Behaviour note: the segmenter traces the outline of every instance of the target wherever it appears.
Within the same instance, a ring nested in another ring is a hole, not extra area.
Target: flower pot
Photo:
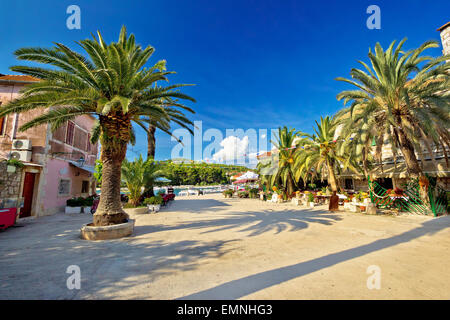
[[[66,206],[65,209],[65,213],[68,214],[76,214],[74,213],[78,214],[82,212],[81,211],[82,207],[74,207]]]
[[[135,208],[125,208],[124,211],[128,214],[132,214],[130,215],[137,214],[144,214],[148,213],[149,210],[148,207],[137,207]]]
[[[86,214],[91,213],[91,206],[86,206],[82,207],[83,211],[82,212]]]
[[[134,227],[134,220],[130,219],[125,223],[107,226],[92,226],[92,223],[83,226],[80,231],[81,238],[87,240],[103,240],[116,239],[129,236],[133,233]]]
[[[155,212],[155,213],[159,211],[161,206],[162,205],[157,204],[159,205],[148,205],[148,210],[151,212]]]
[[[309,206],[310,208],[314,208],[315,205],[314,202],[309,202]]]

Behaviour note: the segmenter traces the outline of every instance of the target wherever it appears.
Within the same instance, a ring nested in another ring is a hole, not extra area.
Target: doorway
[[[20,213],[19,217],[22,218],[31,216],[32,211],[33,197],[35,183],[36,177],[36,173],[26,172],[25,173],[24,183],[22,196],[24,199],[24,204],[20,211]]]

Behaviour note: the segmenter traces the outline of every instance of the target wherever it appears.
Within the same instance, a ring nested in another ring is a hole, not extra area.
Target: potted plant
[[[148,213],[148,207],[142,203],[136,204],[134,204],[129,202],[123,205],[123,209],[127,209],[128,210],[124,210],[129,214],[143,214]]]
[[[312,193],[308,193],[307,196],[307,206],[311,208],[314,208],[314,194]]]
[[[6,161],[7,167],[7,172],[10,173],[15,173],[17,168],[23,168],[24,166],[24,164],[19,160],[13,158]]]
[[[159,211],[162,203],[163,201],[163,199],[161,195],[157,195],[149,198],[146,198],[144,201],[144,205],[146,205],[151,212],[155,212],[155,213]]]
[[[82,212],[82,208],[84,203],[84,199],[82,198],[71,198],[66,201],[65,213],[68,214],[76,213],[80,213]]]
[[[89,196],[82,200],[82,209],[83,213],[89,213],[91,212],[91,208],[93,204],[94,198],[91,196]]]
[[[237,194],[239,198],[247,198],[249,197],[249,193],[245,191],[240,191],[242,192],[238,192]]]
[[[232,197],[234,193],[235,192],[231,189],[226,189],[228,190],[223,191],[223,194],[225,198],[232,198]]]

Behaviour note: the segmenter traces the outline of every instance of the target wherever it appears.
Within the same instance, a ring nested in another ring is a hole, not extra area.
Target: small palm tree
[[[350,157],[346,157],[338,153],[338,143],[335,139],[336,122],[328,116],[324,118],[321,116],[320,123],[315,120],[316,126],[314,129],[315,134],[311,135],[306,133],[300,134],[303,138],[299,141],[294,164],[295,168],[295,178],[298,179],[302,178],[305,181],[319,177],[322,179],[326,176],[332,191],[338,191],[338,182],[335,174],[341,170],[341,164],[344,169],[349,168],[355,171],[358,170],[354,160]]]
[[[435,58],[421,55],[426,49],[440,46],[434,41],[427,41],[418,48],[404,52],[402,47],[406,39],[403,39],[394,50],[395,40],[385,52],[378,42],[375,47],[375,53],[369,50],[370,68],[366,63],[359,61],[365,70],[351,69],[352,80],[343,78],[336,79],[352,84],[357,90],[344,91],[337,95],[338,100],[344,100],[344,103],[351,102],[350,106],[341,112],[341,116],[346,113],[349,122],[348,127],[363,129],[368,134],[364,140],[376,137],[377,151],[378,158],[380,158],[384,140],[388,140],[395,156],[397,150],[401,150],[407,167],[411,176],[427,180],[424,176],[415,153],[422,154],[420,143],[424,142],[432,155],[431,142],[444,149],[450,147],[450,135],[449,131],[450,117],[449,81],[450,57],[446,56]],[[427,200],[426,191],[422,190],[422,199]],[[366,146],[366,140],[359,143]]]
[[[123,181],[126,185],[128,189],[129,193],[129,202],[134,206],[138,205],[141,201],[143,192],[149,185],[153,188],[154,183],[157,178],[162,177],[163,173],[159,165],[151,159],[144,161],[141,154],[138,158],[131,162],[126,159],[125,158],[122,164],[122,170],[121,172]]]
[[[196,100],[176,90],[185,85],[179,84],[162,87],[153,86],[158,81],[167,80],[167,75],[174,73],[158,71],[158,65],[148,68],[144,68],[155,49],[149,46],[144,49],[135,43],[135,35],[128,36],[124,26],[120,33],[118,41],[107,45],[98,31],[98,38],[83,40],[77,43],[87,52],[87,58],[58,42],[54,48],[25,48],[17,50],[15,54],[18,59],[47,64],[51,68],[44,68],[28,66],[13,66],[11,70],[39,78],[42,81],[27,86],[20,97],[0,108],[0,117],[12,113],[33,110],[42,110],[41,114],[23,125],[19,130],[24,130],[49,122],[54,131],[67,121],[82,115],[90,114],[99,119],[91,135],[93,144],[99,139],[101,143],[102,179],[100,204],[93,218],[94,225],[98,226],[122,223],[129,218],[122,208],[120,200],[121,165],[125,157],[128,143],[134,140],[132,122],[147,131],[146,124],[142,117],[150,117],[154,119],[170,118],[162,105],[161,100],[166,98]]]
[[[274,172],[270,175],[269,182],[271,187],[279,185],[284,187],[288,196],[292,195],[296,186],[296,183],[294,177],[294,159],[296,140],[298,137],[298,133],[293,129],[288,129],[286,126],[282,128],[278,128],[278,133],[274,141],[271,142],[277,150],[277,156],[275,165],[272,162],[271,166],[275,166]]]

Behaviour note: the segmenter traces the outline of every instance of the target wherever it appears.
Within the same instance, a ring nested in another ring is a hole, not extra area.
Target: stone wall
[[[441,42],[442,42],[443,50],[443,55],[450,54],[450,25],[447,25],[444,29],[440,30]]]
[[[12,173],[7,172],[7,164],[3,160],[0,164],[0,199],[11,198],[18,198],[20,193],[21,182],[22,170],[21,168],[16,168],[16,172]]]

